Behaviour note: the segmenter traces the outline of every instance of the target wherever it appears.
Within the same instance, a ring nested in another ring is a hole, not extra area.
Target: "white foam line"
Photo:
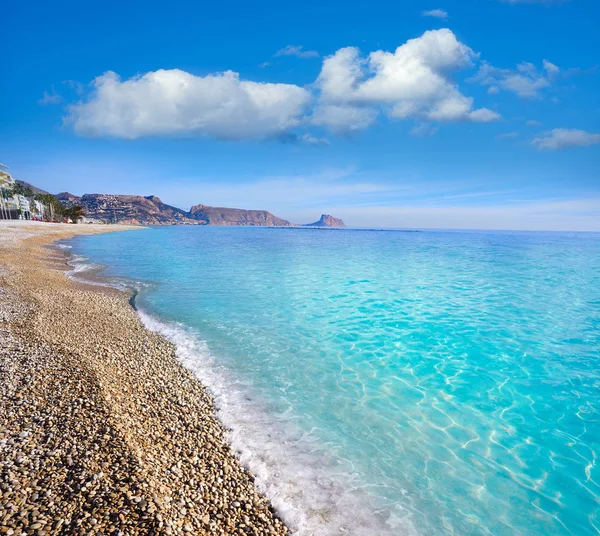
[[[383,509],[373,504],[370,496],[363,487],[352,481],[357,479],[350,465],[341,460],[333,461],[311,435],[293,427],[289,422],[283,423],[270,416],[267,410],[249,396],[249,389],[224,367],[218,364],[207,347],[190,328],[176,323],[162,321],[138,308],[138,313],[146,328],[159,333],[175,344],[178,356],[184,366],[193,372],[208,389],[215,400],[219,418],[227,430],[227,439],[242,463],[254,476],[258,490],[270,500],[278,514],[297,536],[317,536],[348,535],[356,536],[413,535],[417,534],[409,518],[408,511],[399,504],[388,505]]]
[[[375,505],[365,486],[354,481],[360,480],[349,462],[339,459],[335,461],[325,451],[328,445],[320,444],[313,437],[293,424],[294,415],[283,415],[277,420],[249,394],[250,388],[216,362],[205,343],[188,327],[178,323],[162,321],[138,307],[137,312],[145,327],[164,336],[176,346],[178,359],[208,388],[216,403],[218,417],[227,431],[227,440],[244,466],[254,475],[257,489],[268,498],[279,515],[296,536],[417,536],[408,511],[402,504]],[[67,264],[74,269],[66,273],[68,277],[79,282],[131,291],[147,285],[141,282],[111,278],[104,281],[85,278],[85,274],[101,266],[92,264],[84,256],[72,254]]]

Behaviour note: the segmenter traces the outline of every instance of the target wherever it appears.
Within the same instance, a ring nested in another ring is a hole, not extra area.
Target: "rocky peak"
[[[320,219],[316,222],[310,224],[306,224],[306,226],[317,227],[345,227],[345,224],[342,219],[339,219],[327,214],[322,214]]]

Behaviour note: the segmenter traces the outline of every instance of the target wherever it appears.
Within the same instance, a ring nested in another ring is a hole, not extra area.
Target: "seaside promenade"
[[[256,491],[252,476],[241,466],[225,439],[225,431],[215,416],[212,399],[197,379],[178,362],[174,347],[162,337],[145,329],[124,293],[112,289],[76,283],[65,276],[65,253],[45,247],[54,241],[78,234],[129,230],[126,226],[45,224],[32,222],[0,221],[0,535],[102,534],[106,535],[161,534],[226,534],[285,535],[289,531],[274,513],[270,503]]]

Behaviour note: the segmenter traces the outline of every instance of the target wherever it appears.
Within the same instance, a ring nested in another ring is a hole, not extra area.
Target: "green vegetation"
[[[68,219],[69,219],[75,224],[79,222],[85,215],[83,208],[79,205],[74,205],[64,209],[63,216]]]
[[[54,195],[47,193],[42,193],[34,194],[32,189],[17,182],[11,189],[5,191],[7,196],[11,197],[16,195],[20,195],[33,200],[41,202],[44,206],[44,216],[52,221],[70,220],[74,223],[78,223],[85,215],[83,208],[79,205],[75,205],[68,207],[62,204]],[[21,214],[21,208],[18,213]],[[30,201],[30,206],[33,204]]]

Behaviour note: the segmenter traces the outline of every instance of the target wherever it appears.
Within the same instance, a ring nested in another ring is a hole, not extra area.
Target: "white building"
[[[17,196],[8,195],[10,191],[15,187],[15,181],[7,170],[8,168],[2,164],[0,164],[0,219],[14,219],[18,218],[18,212],[20,208],[20,202]]]

